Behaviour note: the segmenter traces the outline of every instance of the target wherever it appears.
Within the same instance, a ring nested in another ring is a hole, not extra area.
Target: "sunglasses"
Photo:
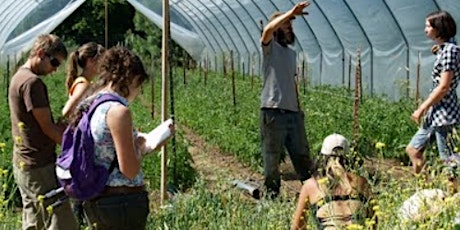
[[[56,67],[56,68],[60,66],[60,64],[61,64],[59,60],[53,56],[49,54],[46,54],[46,55],[49,59],[50,60],[50,64],[54,67]]]

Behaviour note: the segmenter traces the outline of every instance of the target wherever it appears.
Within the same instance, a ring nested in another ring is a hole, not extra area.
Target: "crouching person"
[[[342,135],[336,134],[332,134],[325,138],[322,145],[321,154],[324,158],[324,168],[319,170],[319,175],[312,177],[305,182],[301,190],[291,229],[307,229],[307,220],[309,216],[308,209],[313,213],[315,221],[314,225],[319,229],[343,229],[352,224],[363,224],[366,218],[371,218],[373,215],[368,203],[371,195],[371,189],[370,185],[365,178],[347,171],[347,167],[351,166],[354,162],[350,162],[348,141]]]

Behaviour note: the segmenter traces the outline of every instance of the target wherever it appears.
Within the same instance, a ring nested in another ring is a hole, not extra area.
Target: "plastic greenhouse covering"
[[[82,4],[86,0],[2,0],[2,4],[0,4],[0,60],[5,60],[6,57],[10,56],[12,57],[30,49],[33,44],[34,39],[40,34],[47,33],[53,30]]]
[[[364,91],[371,94],[386,95],[395,100],[408,94],[405,85],[408,80],[411,87],[415,88],[417,73],[417,66],[420,64],[421,92],[426,93],[431,86],[430,74],[434,59],[430,51],[433,42],[424,35],[425,18],[428,13],[438,10],[447,10],[457,22],[457,30],[460,30],[460,7],[459,0],[311,0],[311,5],[306,9],[309,14],[295,19],[293,25],[297,38],[293,47],[298,53],[298,66],[306,66],[308,80],[314,85],[354,85],[353,79],[357,62],[357,50],[360,49],[361,69]],[[261,54],[259,41],[261,29],[274,11],[287,11],[300,1],[288,0],[170,0],[171,37],[197,61],[203,63],[206,59],[212,68],[219,70],[233,52],[236,68],[247,73],[254,69],[256,74],[260,73]],[[0,45],[2,57],[30,48],[31,42],[38,34],[51,31],[81,4],[83,0],[66,1],[62,0],[5,0],[0,7],[1,26]],[[162,25],[162,0],[126,0],[161,29]],[[455,38],[460,40],[460,31]],[[53,7],[49,7],[52,1]]]

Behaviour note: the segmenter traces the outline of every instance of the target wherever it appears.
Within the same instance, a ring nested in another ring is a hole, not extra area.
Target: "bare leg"
[[[413,170],[416,174],[420,173],[421,170],[425,164],[425,160],[423,157],[423,149],[419,150],[409,145],[406,148],[406,152],[408,155],[412,163]]]

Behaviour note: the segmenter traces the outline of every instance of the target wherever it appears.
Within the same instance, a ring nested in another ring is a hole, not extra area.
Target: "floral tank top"
[[[128,102],[126,98],[122,97],[116,93],[110,92],[110,93],[120,98],[123,103],[112,101],[104,102],[97,107],[91,119],[90,124],[92,134],[95,145],[95,158],[96,163],[102,165],[108,169],[115,159],[116,153],[114,142],[106,121],[107,113],[112,106],[122,104],[128,107]],[[141,169],[134,179],[129,179],[121,173],[118,167],[115,167],[110,175],[106,185],[112,187],[125,186],[134,187],[143,185],[143,174]],[[101,92],[94,96],[99,98],[101,95],[109,93],[109,92]],[[136,137],[137,133],[133,129],[133,136]]]

